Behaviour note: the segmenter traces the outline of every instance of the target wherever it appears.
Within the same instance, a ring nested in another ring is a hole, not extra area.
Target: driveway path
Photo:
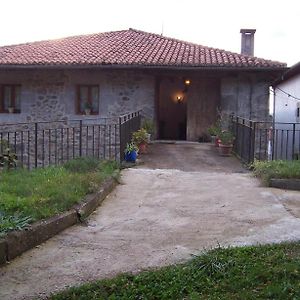
[[[277,242],[285,240],[300,239],[300,220],[297,214],[300,198],[300,192],[291,192],[261,187],[258,181],[242,168],[235,158],[227,158],[219,157],[209,150],[209,145],[188,143],[186,144],[156,144],[151,147],[150,153],[144,156],[144,163],[137,168],[122,170],[122,183],[107,198],[99,209],[91,215],[86,225],[77,225],[70,228],[36,248],[25,253],[0,270],[0,299],[30,299],[35,296],[43,297],[53,291],[94,279],[112,276],[120,272],[137,271],[146,268],[165,265],[188,259],[191,255],[215,246],[219,243],[223,245],[234,245]]]

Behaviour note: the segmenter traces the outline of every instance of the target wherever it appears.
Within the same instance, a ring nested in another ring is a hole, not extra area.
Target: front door
[[[167,77],[160,80],[159,94],[158,105],[159,125],[159,139],[181,140],[186,140],[187,122],[187,95],[184,84],[182,78],[172,77]]]

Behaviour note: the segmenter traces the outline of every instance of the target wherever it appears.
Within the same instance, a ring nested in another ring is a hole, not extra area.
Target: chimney
[[[240,32],[242,36],[241,37],[241,54],[250,55],[250,56],[254,56],[254,35],[256,31],[256,29],[241,29]]]

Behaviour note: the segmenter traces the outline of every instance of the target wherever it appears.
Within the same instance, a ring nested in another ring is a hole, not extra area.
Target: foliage
[[[210,135],[213,136],[219,136],[220,132],[221,134],[221,129],[219,125],[217,124],[210,126],[207,130]]]
[[[125,154],[130,153],[134,151],[138,152],[136,151],[138,151],[138,147],[135,143],[131,142],[132,143],[127,143],[126,147],[124,151]]]
[[[9,169],[7,170],[15,168],[17,164],[17,155],[13,152],[11,150],[10,146],[6,140],[2,140],[0,143],[0,168]]]
[[[85,195],[96,191],[103,180],[108,177],[115,176],[118,171],[118,163],[109,161],[98,161],[97,165],[97,169],[91,168],[88,163],[90,159],[79,159],[74,163],[67,164],[67,169],[65,166],[44,168],[36,169],[31,171],[23,169],[4,171],[0,174],[0,211],[4,214],[6,219],[12,216],[16,216],[29,217],[31,221],[46,218],[70,209],[76,203],[80,202]],[[79,170],[78,166],[84,166],[85,170]]]
[[[143,272],[135,275],[123,274],[111,279],[102,280],[72,288],[51,296],[52,300],[84,299],[88,300],[99,299],[204,299],[300,299],[300,242],[275,245],[245,247],[224,249],[220,248],[213,250],[201,255],[186,263]]]
[[[254,170],[254,174],[258,177],[262,178],[263,181],[267,184],[269,184],[271,178],[291,178],[300,179],[300,162],[299,160],[289,161],[277,160],[273,160],[275,161],[254,161],[253,165],[252,166]]]
[[[18,213],[17,213],[13,215],[7,215],[0,211],[0,237],[5,235],[8,232],[12,230],[20,230],[27,227],[33,220],[31,217],[26,216],[22,216],[22,214]]]
[[[155,130],[155,126],[153,120],[149,119],[144,119],[142,124],[142,128],[146,130],[146,132],[150,134],[154,134]]]
[[[224,130],[223,132],[222,130],[218,136],[220,140],[221,144],[226,145],[231,145],[234,141],[234,136],[230,131],[226,131]]]
[[[142,128],[137,131],[133,133],[132,138],[132,142],[137,145],[139,146],[141,144],[147,143],[148,139],[147,132],[146,130]]]

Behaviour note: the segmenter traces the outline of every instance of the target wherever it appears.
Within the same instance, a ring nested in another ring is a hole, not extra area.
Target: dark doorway
[[[158,99],[159,131],[159,139],[182,140],[186,140],[187,124],[187,92],[182,78],[174,77],[167,77],[160,80],[159,92]]]

